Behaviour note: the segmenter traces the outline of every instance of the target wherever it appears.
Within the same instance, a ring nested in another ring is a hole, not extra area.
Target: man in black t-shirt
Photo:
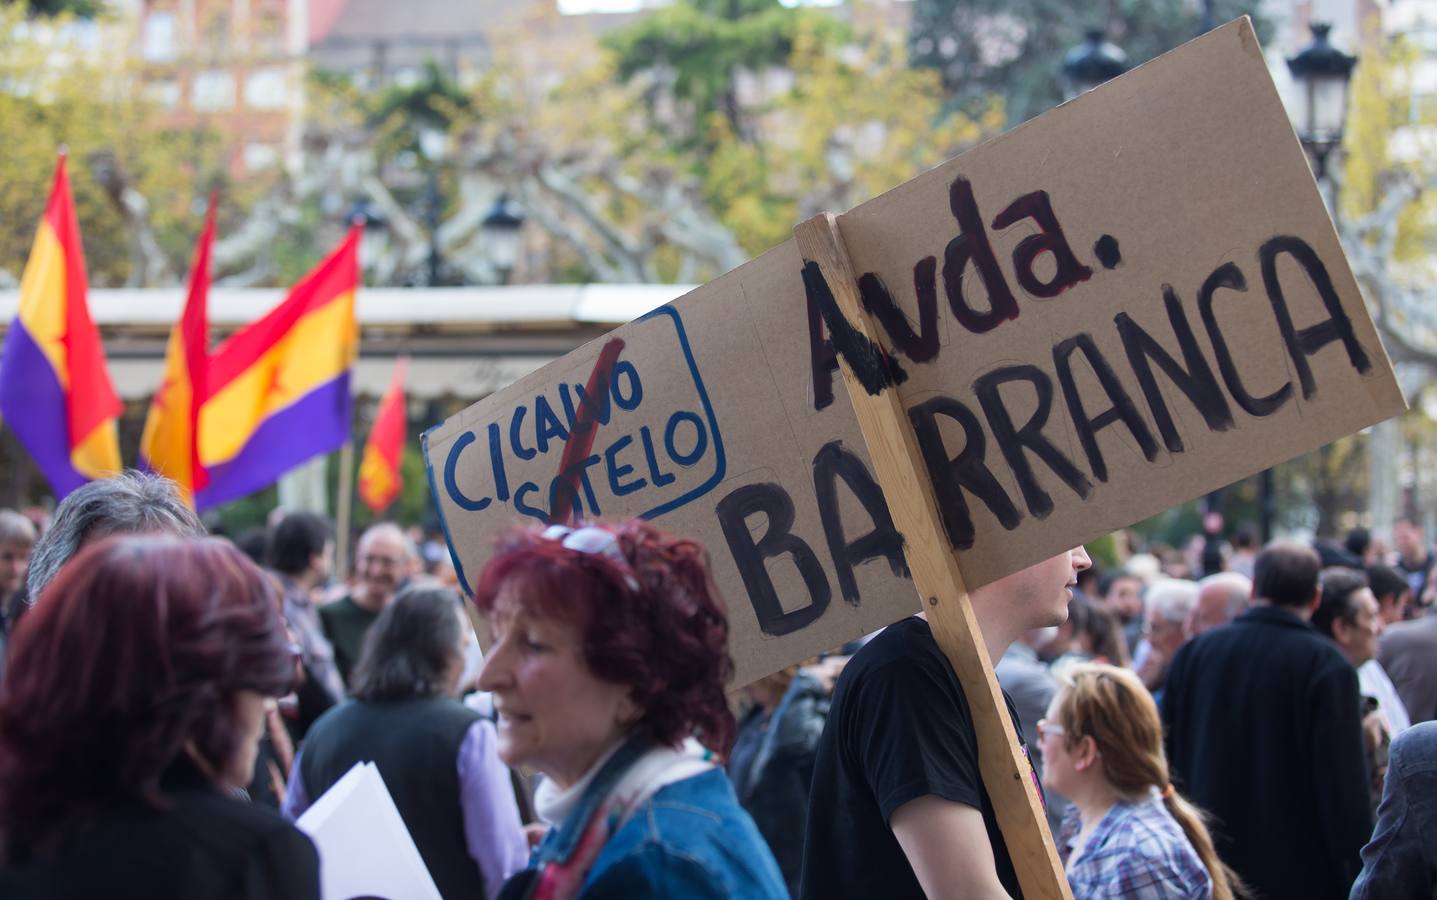
[[[977,738],[969,708],[956,675],[922,616],[891,625],[859,651],[840,676],[818,750],[808,816],[800,894],[801,898],[1020,897],[1017,879],[979,770]],[[1000,658],[1005,648],[1027,630],[1062,623],[1078,573],[1092,564],[1081,546],[972,592],[969,598],[991,660]],[[1020,741],[1022,734],[1011,699],[1004,697]]]

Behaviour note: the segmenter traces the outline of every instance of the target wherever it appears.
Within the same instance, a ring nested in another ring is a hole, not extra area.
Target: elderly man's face
[[[0,594],[7,596],[18,590],[25,581],[31,557],[32,545],[28,543],[7,542],[0,545]]]
[[[1186,640],[1186,636],[1183,624],[1170,621],[1155,608],[1148,610],[1145,622],[1144,632],[1151,644],[1170,658]]]
[[[408,561],[405,548],[401,541],[392,535],[381,533],[372,536],[362,544],[357,561],[357,572],[360,589],[368,599],[382,605],[392,598],[399,584],[408,575]]]

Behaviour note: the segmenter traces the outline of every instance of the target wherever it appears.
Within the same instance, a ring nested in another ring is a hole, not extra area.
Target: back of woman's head
[[[629,687],[631,700],[643,713],[634,730],[670,747],[691,735],[722,755],[727,753],[736,727],[723,690],[734,669],[727,648],[728,623],[701,544],[669,535],[638,519],[612,525],[585,525],[571,539],[566,529],[515,530],[500,539],[496,554],[482,572],[475,599],[481,612],[492,613],[502,588],[530,613],[578,623],[583,636],[584,658],[591,673],[600,680]],[[574,549],[582,538],[594,539],[591,549]]]
[[[1114,666],[1094,663],[1074,665],[1066,671],[1067,683],[1062,692],[1057,711],[1070,746],[1085,736],[1092,737],[1098,746],[1105,775],[1114,788],[1129,798],[1139,797],[1151,787],[1164,788],[1169,780],[1162,742],[1162,726],[1156,705],[1148,691],[1133,673]]]
[[[441,586],[424,584],[405,588],[384,608],[367,633],[360,658],[351,677],[351,692],[355,698],[367,701],[389,701],[449,693],[457,662],[462,660],[460,611],[460,599],[454,592]]]
[[[1057,707],[1058,724],[1064,729],[1064,743],[1070,750],[1086,736],[1094,740],[1104,776],[1114,789],[1128,801],[1140,801],[1156,790],[1208,870],[1213,882],[1215,900],[1231,899],[1237,880],[1218,858],[1200,812],[1173,790],[1163,746],[1162,724],[1157,705],[1137,675],[1129,670],[1110,665],[1090,663],[1067,668]]]
[[[218,770],[238,752],[241,735],[235,694],[245,690],[275,697],[289,691],[294,669],[272,583],[239,550],[219,539],[131,536],[110,538],[87,547],[63,567],[13,634],[5,681],[0,688],[0,853],[10,863],[60,852],[105,807],[132,800],[162,808],[161,779],[185,752],[200,756],[200,767]]]

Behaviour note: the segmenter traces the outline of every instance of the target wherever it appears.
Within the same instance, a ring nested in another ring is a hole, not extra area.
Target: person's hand
[[[530,850],[536,848],[543,839],[549,830],[549,826],[539,823],[533,823],[522,826]]]

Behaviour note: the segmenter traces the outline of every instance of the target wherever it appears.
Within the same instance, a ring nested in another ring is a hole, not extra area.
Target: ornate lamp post
[[[442,258],[438,235],[441,211],[441,199],[439,187],[439,170],[449,153],[449,137],[446,132],[436,128],[420,128],[418,139],[420,151],[427,164],[426,224],[429,232],[429,249],[427,265],[427,286],[434,287],[440,285]]]
[[[1340,145],[1347,113],[1348,86],[1358,58],[1339,51],[1328,40],[1331,24],[1314,22],[1311,26],[1313,40],[1295,56],[1287,60],[1290,73],[1301,88],[1300,101],[1292,116],[1299,138],[1312,157],[1316,176],[1320,181],[1328,178],[1327,161],[1332,151]]]
[[[481,222],[481,232],[488,253],[498,271],[500,284],[507,284],[519,255],[521,230],[525,220],[522,210],[512,202],[507,193],[501,193]]]

